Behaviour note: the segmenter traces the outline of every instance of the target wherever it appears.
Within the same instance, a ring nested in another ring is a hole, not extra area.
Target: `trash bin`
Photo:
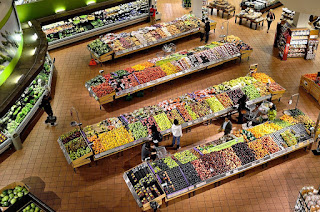
[[[12,135],[12,141],[14,146],[16,150],[21,150],[22,148],[22,143],[20,137],[20,135],[16,133]]]

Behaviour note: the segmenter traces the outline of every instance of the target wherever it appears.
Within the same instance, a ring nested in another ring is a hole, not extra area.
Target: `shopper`
[[[272,9],[270,9],[267,15],[267,19],[268,25],[267,34],[269,30],[272,22],[275,20],[275,14],[274,14]]]
[[[154,25],[156,22],[155,17],[157,9],[154,8],[154,5],[152,5],[150,9],[150,21],[151,25]]]
[[[200,29],[200,40],[201,38],[200,42],[204,40],[203,39],[205,34],[205,19],[202,19],[201,23],[200,21],[200,27],[199,25]]]
[[[180,145],[180,139],[182,136],[182,129],[180,124],[179,126],[179,123],[177,119],[174,119],[174,122],[171,129],[172,129],[173,138],[171,147],[174,147],[175,143],[175,141],[177,141],[177,145],[176,150],[180,149],[181,148]]]
[[[232,129],[232,124],[228,117],[225,117],[225,120],[220,129],[220,131],[224,132],[224,135],[229,135]]]
[[[49,97],[51,96],[45,95],[42,100],[41,105],[40,103],[39,108],[45,109],[44,110],[47,114],[48,116],[45,122],[47,124],[51,124],[51,126],[55,126],[57,125],[56,121],[56,117],[54,116],[53,115],[52,106],[51,108],[50,100],[53,98]]]
[[[237,104],[239,105],[238,110],[239,115],[238,120],[238,124],[243,124],[244,120],[243,119],[243,110],[247,109],[246,108],[246,103],[247,97],[248,96],[244,95],[239,99]]]
[[[206,18],[205,29],[205,43],[207,43],[209,39],[210,27],[210,22],[208,18]]]
[[[276,106],[272,103],[271,104],[270,102],[269,107],[270,108],[268,112],[268,117],[269,121],[272,121],[276,118],[277,114]]]
[[[144,162],[149,159],[150,159],[154,160],[156,157],[156,152],[150,145],[150,143],[146,142],[148,143],[144,143],[142,146],[141,154],[141,158],[142,162]]]
[[[154,125],[152,125],[151,128],[150,128],[152,132],[151,137],[152,140],[155,146],[158,147],[159,145],[159,141],[160,143],[163,139],[163,138],[162,134],[158,131],[156,126]]]

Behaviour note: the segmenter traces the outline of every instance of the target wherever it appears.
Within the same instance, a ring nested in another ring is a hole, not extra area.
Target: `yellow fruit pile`
[[[136,70],[137,71],[141,71],[145,69],[146,67],[141,64],[137,64],[137,65],[130,67]]]
[[[291,124],[295,124],[299,122],[294,118],[292,116],[288,115],[284,114],[286,115],[281,116],[280,119],[287,122]]]
[[[264,157],[269,154],[267,150],[266,148],[265,150],[263,143],[262,145],[261,140],[256,140],[248,143],[249,148],[250,148],[254,151],[256,155],[256,159],[260,159]]]
[[[266,74],[264,73],[254,73],[253,76],[254,78],[263,83],[268,83],[270,79],[270,83],[276,82],[273,80],[273,79]]]
[[[161,69],[168,75],[170,75],[178,72],[176,67],[169,62],[161,65],[160,64]]]
[[[264,136],[265,135],[270,134],[283,128],[273,123],[265,123],[251,128],[246,131],[248,131],[252,133],[256,138],[260,138]]]
[[[96,154],[109,150],[114,148],[134,141],[134,138],[130,132],[128,132],[122,125],[122,127],[106,132],[99,134],[98,138],[94,138],[92,139],[93,143],[92,147]]]

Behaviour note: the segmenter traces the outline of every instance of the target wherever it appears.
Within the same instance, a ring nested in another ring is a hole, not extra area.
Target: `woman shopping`
[[[154,125],[153,124],[150,128],[152,132],[152,134],[150,136],[155,146],[158,147],[159,145],[159,141],[160,143],[163,139],[163,138],[162,134],[158,131],[156,126]]]
[[[268,25],[267,34],[269,30],[272,22],[275,20],[275,14],[274,14],[272,9],[270,9],[267,15],[267,19]]]
[[[173,138],[171,147],[174,147],[175,143],[175,141],[177,141],[177,145],[176,150],[180,149],[181,148],[180,145],[180,139],[182,136],[182,129],[180,124],[179,126],[179,123],[177,119],[175,119],[171,129],[172,129]]]

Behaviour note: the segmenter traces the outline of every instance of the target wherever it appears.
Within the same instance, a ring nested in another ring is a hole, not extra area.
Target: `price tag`
[[[218,117],[218,113],[214,113],[215,118],[217,115]]]
[[[200,121],[198,120],[194,121],[194,123],[196,124]]]
[[[296,147],[294,146],[293,146],[291,147],[293,151]]]
[[[204,116],[203,121],[206,121],[207,119],[207,117],[205,117]]]
[[[300,148],[301,147],[305,144],[303,143],[300,143],[298,144]]]
[[[188,126],[192,125],[192,122],[190,122],[189,121]]]
[[[206,182],[203,182],[196,185],[197,188],[202,186],[206,184]]]
[[[191,188],[190,186],[188,190],[190,191],[194,189],[193,185]]]

